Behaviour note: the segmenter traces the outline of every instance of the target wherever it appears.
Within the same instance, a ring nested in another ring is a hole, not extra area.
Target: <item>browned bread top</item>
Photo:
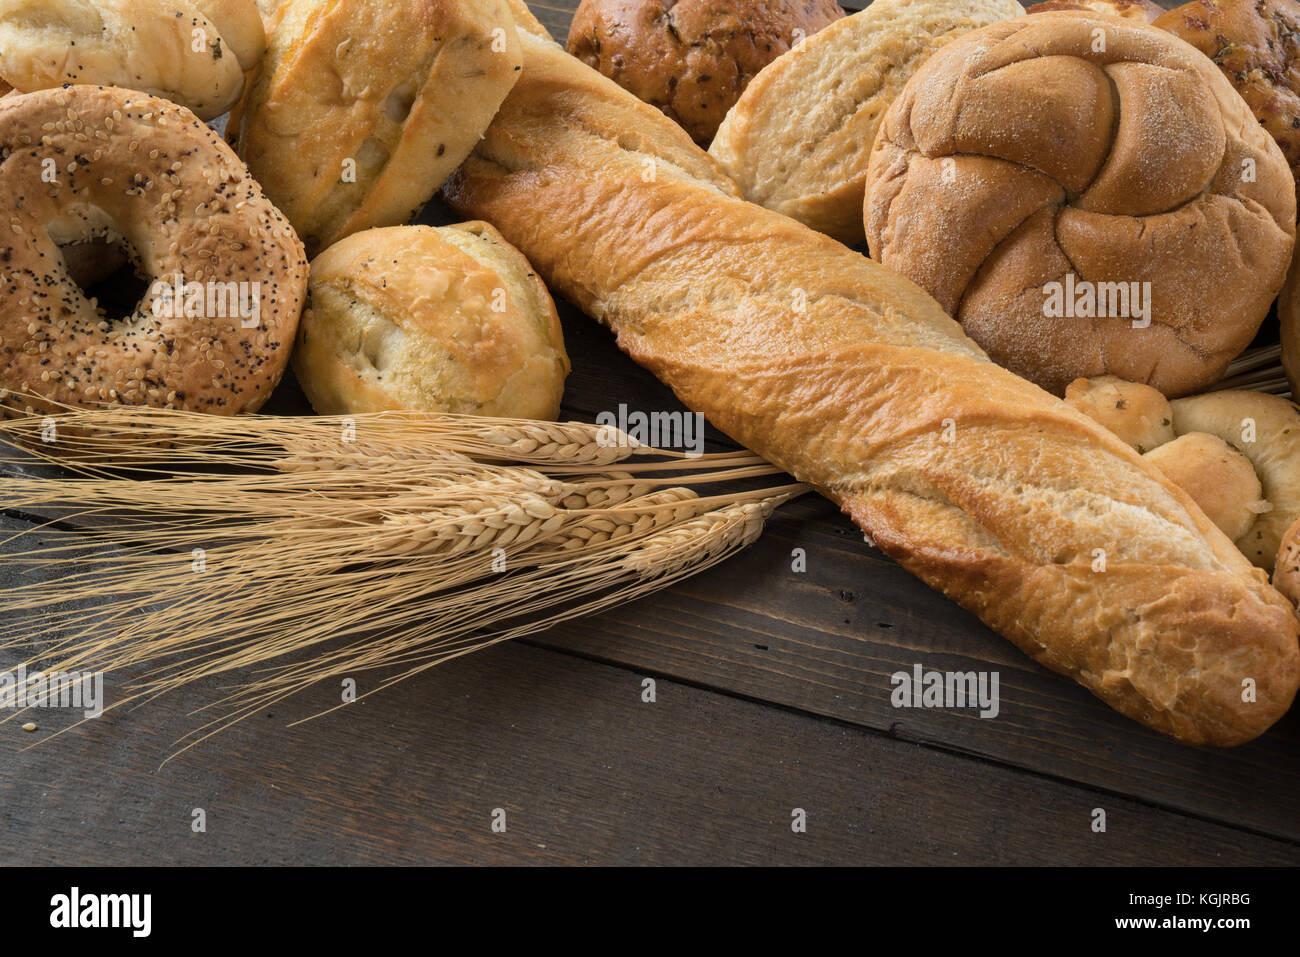
[[[1025,8],[1027,14],[1061,11],[1085,11],[1108,14],[1141,23],[1151,23],[1165,12],[1160,6],[1150,0],[1043,0],[1045,1]]]
[[[721,121],[754,75],[801,40],[844,16],[835,0],[582,0],[572,20],[567,45],[569,52],[680,123],[699,144],[708,145]]]
[[[1164,13],[1154,24],[1186,41],[1210,58],[1233,84],[1263,126],[1276,139],[1293,171],[1300,169],[1300,4],[1292,0],[1197,0]]]
[[[1073,378],[1107,374],[1152,385],[1169,396],[1183,395],[1218,379],[1229,361],[1249,344],[1282,284],[1294,242],[1295,196],[1286,159],[1218,69],[1189,46],[1153,27],[1082,11],[1034,14],[967,33],[936,53],[919,69],[885,117],[868,168],[864,223],[873,257],[924,286],[998,362],[1059,395]]]

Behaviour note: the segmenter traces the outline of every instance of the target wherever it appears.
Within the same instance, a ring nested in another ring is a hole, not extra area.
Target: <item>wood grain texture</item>
[[[214,697],[208,685],[97,721],[32,750],[21,750],[61,726],[46,713],[34,735],[0,724],[0,863],[751,863],[1300,864],[1300,723],[1294,713],[1260,741],[1226,753],[1179,746],[1116,715],[1073,683],[1037,667],[978,622],[871,549],[829,503],[809,498],[783,508],[756,547],[708,573],[611,615],[575,622],[533,640],[463,659],[342,712],[290,729],[287,723],[333,703],[323,688],[253,720],[158,769],[173,740],[196,725],[188,712]],[[559,302],[573,365],[565,415],[586,420],[603,410],[680,408],[667,389],[617,351],[607,331]],[[894,710],[887,676],[918,662],[936,670],[995,668],[1002,680],[1002,712],[989,721],[965,712]],[[557,37],[567,31],[567,0],[532,9]],[[270,411],[307,411],[290,380],[275,395]],[[790,809],[809,811],[808,834],[790,833]],[[641,680],[658,677],[658,703],[640,702]],[[489,815],[498,806],[507,811],[508,833],[492,834]],[[440,225],[453,219],[436,201],[419,220]],[[189,831],[195,806],[208,812],[207,834]],[[1107,810],[1107,834],[1088,829],[1094,807]],[[806,550],[807,572],[791,572],[790,551]],[[709,447],[732,447],[714,432]]]
[[[1254,835],[855,728],[665,680],[657,683],[655,703],[644,703],[640,674],[518,644],[499,647],[416,678],[396,691],[297,727],[287,725],[337,701],[336,689],[321,687],[159,767],[175,734],[196,724],[191,715],[215,690],[200,685],[128,712],[110,713],[69,735],[17,752],[68,723],[51,711],[35,715],[41,730],[24,733],[14,720],[0,726],[7,757],[0,769],[0,824],[6,833],[0,864],[517,864],[521,863],[644,864],[870,864],[937,863],[1122,864],[1300,864],[1300,848]],[[1107,831],[1094,834],[1090,823],[1098,806],[1106,811]],[[795,807],[807,812],[807,833],[790,829]],[[496,808],[505,810],[506,832],[490,828]],[[195,808],[204,811],[206,831],[192,831]]]

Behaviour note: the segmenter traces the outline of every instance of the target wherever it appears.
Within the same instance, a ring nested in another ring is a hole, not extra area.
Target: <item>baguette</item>
[[[886,554],[982,619],[1042,664],[1072,677],[1122,713],[1186,742],[1228,746],[1256,737],[1287,711],[1300,680],[1299,623],[1289,604],[1189,499],[1125,443],[1045,391],[995,365],[919,286],[793,220],[744,201],[715,164],[674,124],[537,33],[523,31],[524,71],[481,143],[443,191],[458,212],[490,221],[529,258],[553,287],[616,332],[620,346],[728,435],[834,499]]]

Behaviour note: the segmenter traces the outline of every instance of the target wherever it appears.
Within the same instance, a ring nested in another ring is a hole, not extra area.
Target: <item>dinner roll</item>
[[[667,3],[662,0],[581,0],[572,20],[567,45],[569,52],[679,123],[700,144],[707,147],[722,120],[752,78],[769,63],[804,39],[845,16],[834,0],[679,0]]]
[[[1206,432],[1219,437],[1249,458],[1262,485],[1263,497],[1272,508],[1260,513],[1247,531],[1235,539],[1236,544],[1253,563],[1267,570],[1272,570],[1284,534],[1300,516],[1300,407],[1280,396],[1248,391],[1222,391],[1172,401],[1175,431],[1181,435],[1190,432]]]
[[[865,10],[833,24],[774,61],[754,78],[721,124],[709,150],[750,201],[781,213],[852,246],[864,239],[862,213],[865,179],[871,146],[884,113],[922,62],[935,50],[956,37],[986,25],[1024,14],[1017,0],[876,0]]]
[[[1174,439],[1173,414],[1168,400],[1157,390],[1143,384],[1128,382],[1113,376],[1075,380],[1066,388],[1065,401],[1102,425],[1142,454]]]
[[[293,359],[295,373],[314,409],[321,415],[402,409],[555,420],[569,366],[556,309],[546,289],[525,258],[486,222],[470,222],[448,227],[408,226],[375,229],[357,233],[329,248],[311,263],[308,298]]]
[[[1079,11],[1039,13],[986,27],[953,40],[923,64],[885,115],[868,167],[864,221],[872,256],[927,289],[999,363],[1059,395],[1074,378],[1110,374],[1151,385],[1170,397],[1194,392],[1220,378],[1229,361],[1249,345],[1283,283],[1295,240],[1295,185],[1282,152],[1212,61],[1162,30],[1104,15]]]
[[[1262,485],[1249,459],[1217,436],[1201,432],[1189,432],[1146,453],[1145,458],[1162,470],[1172,481],[1189,494],[1206,515],[1234,542],[1247,533],[1254,523],[1259,512],[1268,506],[1262,499]]]

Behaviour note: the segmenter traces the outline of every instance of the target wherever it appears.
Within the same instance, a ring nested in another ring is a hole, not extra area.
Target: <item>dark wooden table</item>
[[[121,864],[411,863],[1300,864],[1300,722],[1294,712],[1258,742],[1226,753],[1178,745],[1115,714],[1071,681],[1048,672],[865,544],[860,533],[826,501],[809,497],[782,509],[757,545],[712,571],[618,611],[449,663],[383,694],[294,728],[287,725],[334,702],[308,694],[251,719],[160,768],[174,740],[197,724],[190,711],[212,699],[217,688],[202,684],[47,741],[64,724],[42,712],[35,734],[12,721],[0,727],[0,815],[4,863]],[[668,391],[617,351],[606,331],[561,303],[573,368],[565,414],[586,420],[621,403],[646,411],[680,408]],[[997,670],[1002,711],[990,720],[968,710],[895,710],[889,676],[917,665],[942,671]],[[567,32],[570,0],[532,7],[558,37]],[[302,399],[289,381],[273,403],[278,411],[300,409]],[[646,676],[657,680],[656,702],[641,701]],[[807,571],[790,568],[795,548],[806,550]],[[806,812],[806,833],[791,830],[795,808]],[[1106,832],[1091,829],[1097,807],[1106,811]],[[495,809],[506,811],[506,832],[491,828]],[[204,809],[206,832],[190,827],[197,808]],[[422,220],[449,221],[436,203]],[[2,516],[6,531],[24,527],[19,517]]]

